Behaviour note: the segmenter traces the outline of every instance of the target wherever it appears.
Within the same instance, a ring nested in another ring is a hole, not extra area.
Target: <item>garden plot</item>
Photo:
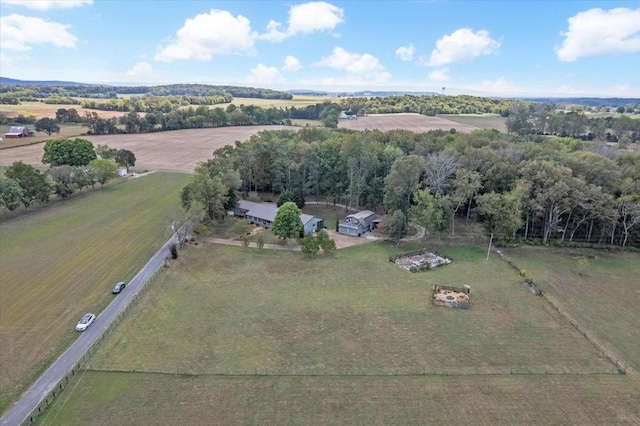
[[[395,260],[395,264],[404,269],[411,272],[412,271],[430,269],[445,265],[452,263],[452,259],[445,258],[430,252],[424,252],[406,256],[399,257]]]

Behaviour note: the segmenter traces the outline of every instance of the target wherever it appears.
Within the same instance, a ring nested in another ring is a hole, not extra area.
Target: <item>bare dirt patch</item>
[[[439,117],[429,116],[413,113],[399,113],[397,114],[372,114],[352,120],[341,120],[339,123],[339,128],[358,130],[376,130],[385,131],[399,129],[403,129],[419,133],[439,129],[446,130],[455,129],[459,132],[468,133],[478,128],[467,124],[459,123]]]

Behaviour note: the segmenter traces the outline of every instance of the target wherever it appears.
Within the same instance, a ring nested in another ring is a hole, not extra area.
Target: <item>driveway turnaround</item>
[[[0,419],[0,426],[14,426],[29,422],[29,417],[32,413],[51,393],[67,374],[72,370],[87,351],[102,335],[117,317],[120,312],[127,307],[137,293],[141,290],[144,285],[163,264],[166,259],[171,256],[169,246],[179,241],[176,234],[165,244],[137,274],[126,287],[122,294],[115,296],[113,300],[104,311],[100,313],[92,325],[85,331],[80,333],[77,339],[40,377],[22,396],[20,400]]]

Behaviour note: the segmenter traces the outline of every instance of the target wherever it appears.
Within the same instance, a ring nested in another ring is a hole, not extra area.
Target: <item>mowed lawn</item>
[[[74,198],[15,218],[0,224],[0,412],[5,411],[8,406],[77,336],[74,326],[84,312],[99,313],[113,298],[109,291],[117,281],[129,281],[168,238],[170,221],[179,209],[179,193],[190,177],[182,174],[155,173]]]
[[[397,249],[377,242],[337,251],[332,257],[308,259],[298,253],[213,245],[189,246],[159,277],[110,336],[91,362],[91,367],[73,386],[73,393],[60,398],[43,417],[44,424],[180,424],[186,417],[197,424],[530,424],[590,424],[633,423],[640,420],[640,381],[628,375],[612,374],[614,367],[555,311],[523,287],[517,274],[496,256],[486,263],[483,249],[467,246],[443,248],[439,253],[453,257],[455,264],[413,275],[386,261]],[[472,285],[472,309],[460,310],[432,306],[427,302],[431,284]]]
[[[332,257],[309,259],[299,252],[283,252],[214,245],[186,250],[177,263],[154,283],[154,288],[121,324],[94,360],[93,367],[99,369],[134,370],[199,374],[251,374],[259,371],[271,374],[379,374],[463,371],[475,372],[534,371],[587,371],[612,372],[612,365],[558,314],[520,285],[517,275],[498,259],[485,263],[483,250],[471,247],[450,248],[445,252],[457,262],[452,265],[424,273],[409,273],[387,261],[394,249],[382,243],[372,243],[339,251]],[[473,309],[457,310],[431,306],[428,302],[432,284],[472,285]]]
[[[640,371],[640,253],[615,253],[583,249],[570,249],[527,247],[520,248],[504,250],[507,254],[531,276],[541,289],[556,301],[585,328],[602,341],[620,357],[634,368]]]

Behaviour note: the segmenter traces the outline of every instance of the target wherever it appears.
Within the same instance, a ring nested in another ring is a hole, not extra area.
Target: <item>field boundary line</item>
[[[332,372],[305,372],[300,369],[288,370],[273,370],[259,369],[229,372],[191,372],[178,367],[171,369],[122,369],[96,368],[90,364],[86,367],[87,371],[110,373],[153,374],[158,375],[200,377],[210,376],[215,377],[394,377],[455,376],[522,376],[539,375],[543,376],[554,375],[558,376],[563,375],[583,376],[592,375],[616,375],[620,373],[614,365],[609,369],[596,369],[574,370],[563,367],[505,367],[492,369],[470,368],[465,371],[460,370],[418,369],[411,371],[399,371],[395,370],[381,371],[369,371],[365,368]]]
[[[579,333],[603,356],[611,362],[620,374],[629,374],[636,375],[639,373],[615,354],[609,347],[594,336],[584,327],[552,297],[542,290],[538,295],[552,308],[565,318],[575,330]],[[517,265],[513,261],[513,260],[499,250],[495,249],[501,259],[518,272],[524,270]],[[537,289],[537,283],[533,282],[532,285]]]

